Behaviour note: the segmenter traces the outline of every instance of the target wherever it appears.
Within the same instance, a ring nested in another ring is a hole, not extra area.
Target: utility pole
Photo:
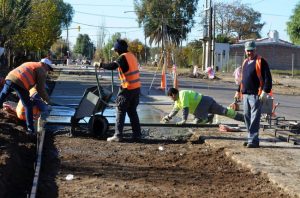
[[[166,46],[164,45],[166,45],[165,40],[165,23],[163,15],[162,16],[162,44],[163,60],[164,60],[163,63],[163,72],[161,73],[164,73],[164,79],[161,79],[164,81],[165,89],[165,93],[167,96],[167,88],[168,90],[167,85],[167,59],[165,50]]]
[[[208,68],[206,67],[211,67],[213,63],[212,61],[213,59],[213,53],[212,53],[214,49],[213,48],[213,25],[212,23],[213,19],[213,15],[212,0],[206,0],[205,9],[205,19],[203,40],[205,49],[203,48],[204,53],[205,51],[205,58],[204,62],[205,67],[204,69]]]

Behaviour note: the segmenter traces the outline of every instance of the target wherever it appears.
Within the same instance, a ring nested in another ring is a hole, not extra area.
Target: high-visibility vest
[[[129,90],[135,89],[141,87],[140,76],[138,67],[138,63],[136,57],[130,52],[125,53],[121,54],[121,56],[124,55],[127,61],[129,68],[127,72],[123,73],[121,67],[118,67],[118,71],[120,80],[121,80],[121,84],[122,88],[126,88]]]
[[[20,99],[19,101],[16,108],[16,112],[17,116],[20,120],[24,120],[24,121],[26,120],[25,109],[25,108],[22,103]],[[33,106],[33,119],[36,120],[39,118],[41,113],[38,107],[37,106]],[[32,97],[33,95],[37,93],[37,91],[35,87],[31,88],[29,92],[30,92],[30,96]]]
[[[189,109],[189,113],[194,114],[195,111],[198,105],[201,101],[203,96],[201,93],[196,92],[192,90],[183,90],[179,91],[179,96],[177,100],[175,101],[174,105],[174,109],[180,110],[181,109],[188,107]]]
[[[18,78],[23,84],[25,89],[29,90],[32,87],[36,84],[36,78],[35,80],[36,75],[35,73],[35,69],[39,67],[43,67],[42,63],[38,62],[27,62],[25,63],[11,71],[10,74],[11,74]]]
[[[258,95],[260,95],[261,94],[263,90],[262,91],[264,84],[264,83],[261,73],[261,61],[262,57],[257,55],[256,60],[255,69],[256,67],[256,73],[259,80],[259,84]],[[242,79],[243,69],[245,64],[248,59],[245,59],[242,65],[241,79]],[[271,90],[269,94],[271,96],[273,95],[272,90]],[[243,84],[241,83],[240,91],[241,89],[242,91],[242,88]]]

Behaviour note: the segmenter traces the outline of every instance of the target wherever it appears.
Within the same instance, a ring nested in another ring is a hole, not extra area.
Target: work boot
[[[209,121],[207,119],[195,118],[192,123],[195,124],[205,124]]]
[[[114,135],[115,136],[113,136],[109,138],[107,138],[107,141],[110,142],[120,142],[124,139],[122,137]]]
[[[243,146],[249,148],[259,148],[259,142],[257,143],[248,143],[246,140],[244,143],[243,141]]]
[[[259,143],[248,143],[247,146],[247,148],[259,148],[259,146],[260,148]]]
[[[240,113],[237,112],[236,117],[235,115],[234,119],[241,122],[245,122],[244,119],[244,115]]]

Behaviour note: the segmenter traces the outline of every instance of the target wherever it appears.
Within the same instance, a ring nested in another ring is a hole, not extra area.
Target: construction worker
[[[30,89],[35,86],[40,96],[45,102],[49,104],[49,97],[46,91],[45,86],[46,82],[47,72],[53,70],[51,61],[47,58],[43,58],[40,62],[28,62],[24,63],[20,66],[9,72],[5,79],[5,83],[3,88],[0,94],[0,108],[3,108],[3,103],[6,98],[12,91],[16,92],[23,104],[25,108],[27,131],[30,134],[35,134],[35,131],[33,123],[33,116],[32,103],[30,99],[29,92]]]
[[[106,140],[112,142],[117,142],[122,141],[123,137],[123,131],[126,114],[127,113],[129,117],[133,133],[132,136],[133,140],[138,141],[141,137],[141,130],[139,118],[137,112],[137,107],[139,103],[140,87],[141,87],[140,76],[138,66],[138,62],[136,58],[132,53],[128,51],[128,43],[124,40],[117,40],[114,45],[114,49],[118,54],[119,56],[116,61],[106,64],[101,62],[99,66],[105,69],[112,70],[118,69],[119,76],[121,83],[120,89],[116,99],[117,111],[116,121],[115,134],[111,137]]]
[[[50,108],[52,108],[48,105],[42,100],[37,91],[36,87],[34,87],[29,90],[30,96],[30,98],[32,102],[33,110],[33,119],[36,120],[41,116],[44,118],[48,116]],[[17,117],[21,120],[25,121],[26,119],[25,108],[21,101],[20,99],[17,105],[16,110]]]
[[[262,103],[265,102],[272,88],[272,78],[270,70],[268,64],[265,59],[260,56],[256,54],[256,45],[254,41],[249,41],[245,43],[245,52],[247,56],[243,63],[241,73],[241,82],[234,97],[239,100],[242,92],[244,111],[245,124],[248,131],[248,141],[243,144],[246,146],[249,148],[259,148],[259,129],[260,125],[261,111]]]
[[[168,91],[168,96],[174,101],[174,105],[172,111],[166,116],[162,118],[163,123],[169,122],[182,108],[182,120],[176,123],[178,125],[182,125],[186,123],[189,113],[194,115],[195,119],[193,121],[194,124],[205,124],[212,121],[213,116],[209,118],[209,114],[214,114],[223,115],[242,122],[244,121],[243,115],[229,108],[226,108],[219,104],[212,98],[208,96],[203,95],[192,90],[183,90],[179,91],[178,89],[174,88],[170,88]]]

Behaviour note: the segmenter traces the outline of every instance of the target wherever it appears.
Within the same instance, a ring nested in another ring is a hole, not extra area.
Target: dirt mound
[[[0,197],[25,197],[30,192],[32,183],[32,179],[34,174],[34,167],[36,146],[35,141],[36,141],[33,137],[29,136],[25,133],[25,123],[20,122],[15,116],[6,112],[7,111],[0,110],[0,156]]]

